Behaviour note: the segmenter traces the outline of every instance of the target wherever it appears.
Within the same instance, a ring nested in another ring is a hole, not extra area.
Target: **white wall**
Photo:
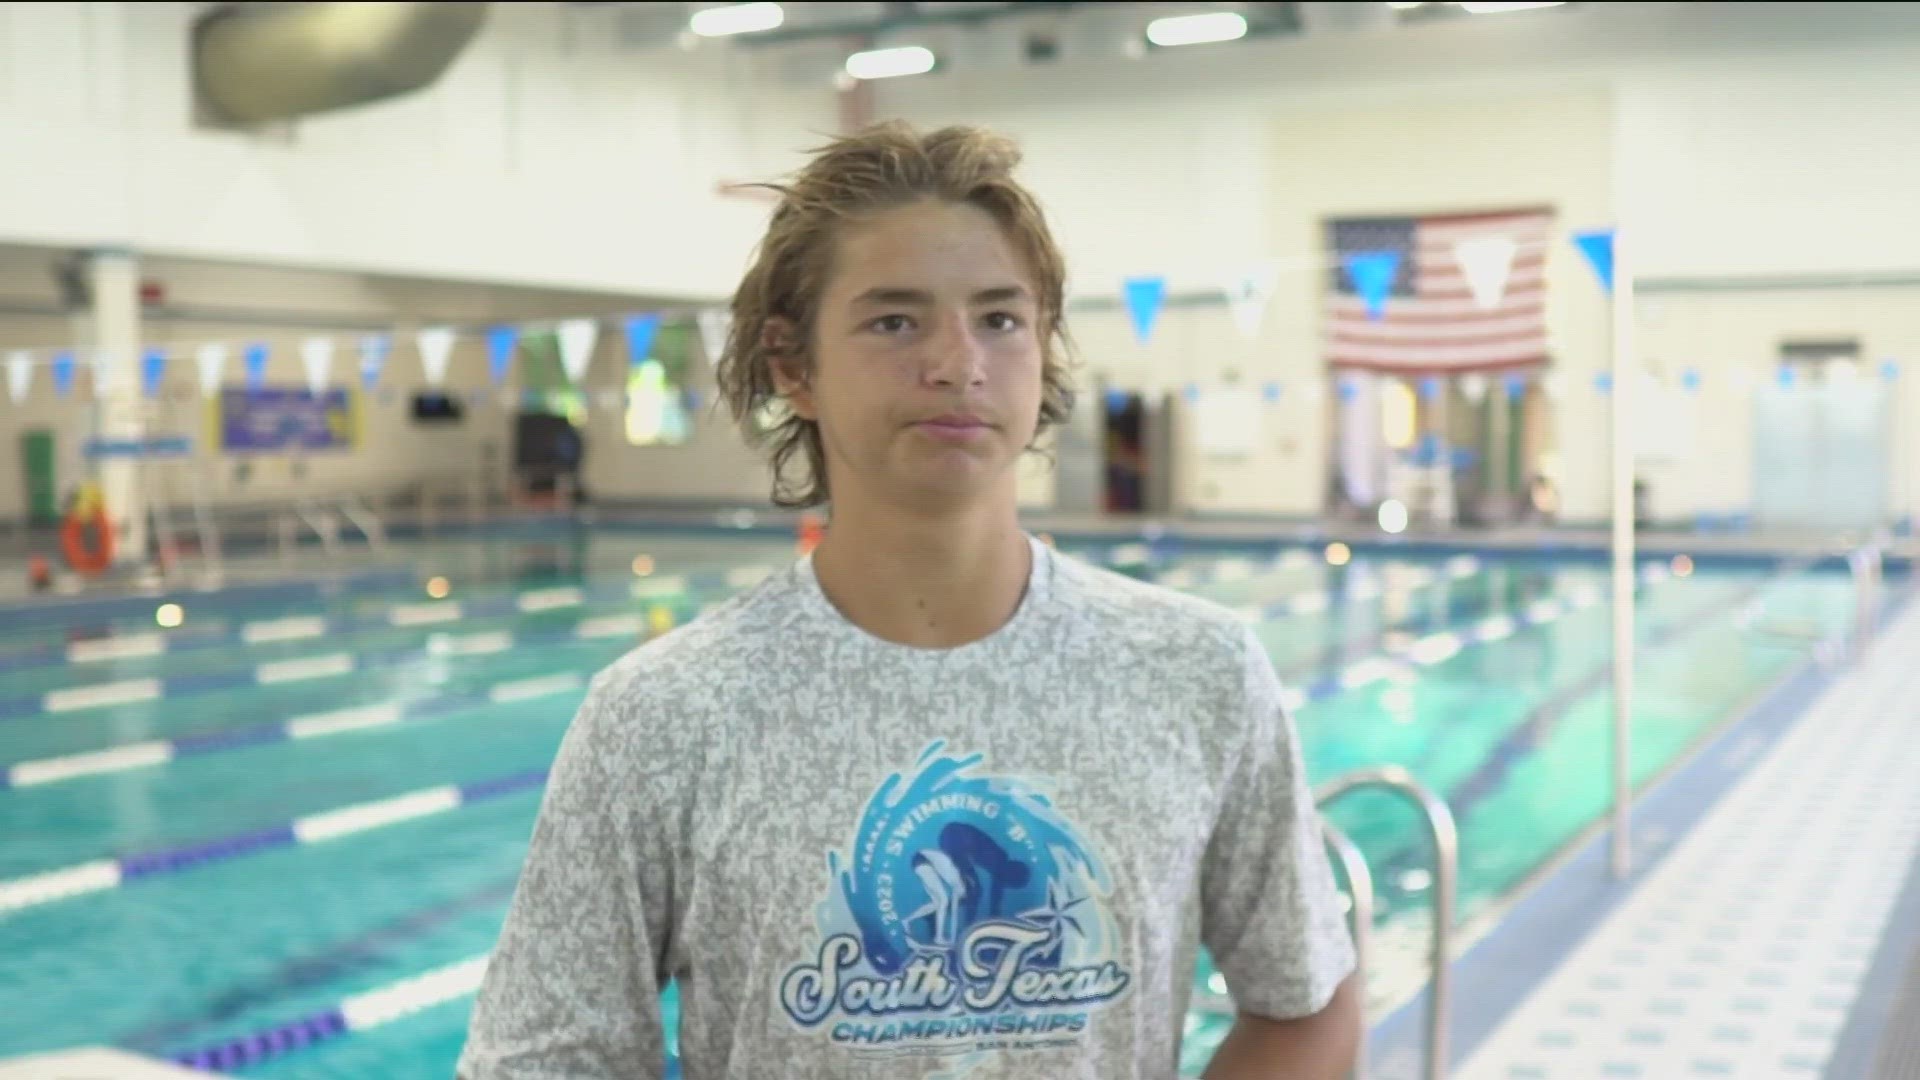
[[[1920,269],[1920,139],[1920,4],[1607,4],[1567,10],[1156,52],[1146,57],[1019,66],[1016,50],[976,42],[946,73],[876,85],[879,114],[988,123],[1017,136],[1068,255],[1075,295],[1111,299],[1125,274],[1166,273],[1175,294],[1207,290],[1250,258],[1317,259],[1319,220],[1361,210],[1416,212],[1545,200],[1568,226],[1620,222],[1638,237],[1643,278],[1823,275]],[[619,5],[496,5],[492,23],[437,87],[399,101],[302,123],[288,142],[195,130],[190,122],[184,37],[192,4],[0,4],[0,145],[29,168],[0,169],[0,242],[117,243],[156,252],[594,290],[659,299],[720,297],[730,290],[764,219],[764,205],[716,196],[715,181],[776,175],[838,121],[820,72],[780,50],[644,47],[618,29]],[[1311,275],[1286,278],[1258,338],[1241,339],[1220,305],[1169,309],[1154,343],[1139,346],[1116,308],[1074,317],[1088,378],[1172,388],[1194,381],[1280,378],[1288,390],[1267,412],[1271,438],[1251,455],[1202,462],[1188,444],[1179,464],[1176,506],[1306,513],[1320,507],[1327,435]],[[757,498],[765,472],[716,418],[684,449],[629,448],[598,437],[588,481],[609,498]],[[1550,328],[1567,386],[1583,390],[1604,360],[1605,312],[1583,268],[1564,250],[1552,262]],[[1596,518],[1606,505],[1604,411],[1573,393],[1555,410],[1570,518]],[[1744,457],[1681,466],[1663,485],[1673,515],[1718,507],[1712,475],[1749,473]],[[1695,335],[1686,348],[1702,364],[1745,362],[1762,343],[1717,331]],[[1817,292],[1806,303],[1861,330],[1890,325],[1878,308],[1827,307]],[[1029,502],[1047,499],[1044,471],[1022,484]],[[0,494],[15,482],[5,448],[0,450]],[[1100,17],[1144,20],[1150,12],[1117,8]]]
[[[1127,273],[1167,273],[1174,293],[1214,288],[1240,264],[1262,255],[1297,261],[1324,257],[1315,228],[1324,218],[1352,212],[1420,212],[1551,203],[1564,229],[1619,222],[1637,237],[1642,278],[1823,274],[1920,269],[1920,158],[1920,5],[1702,5],[1609,3],[1559,11],[1166,51],[1133,61],[1064,62],[1020,71],[966,72],[881,84],[880,111],[928,123],[981,122],[1020,137],[1029,155],[1027,173],[1056,223],[1079,295],[1113,296]],[[1119,310],[1081,316],[1073,323],[1093,369],[1125,383],[1175,386],[1235,371],[1310,386],[1320,374],[1314,282],[1303,274],[1284,281],[1258,341],[1240,340],[1223,306],[1168,311],[1154,343],[1135,345]],[[1605,515],[1608,498],[1605,402],[1581,393],[1608,361],[1606,306],[1576,254],[1562,248],[1549,263],[1549,334],[1569,392],[1554,416],[1565,474],[1564,515],[1589,521]],[[1309,396],[1290,393],[1268,411],[1274,443],[1256,455],[1214,462],[1182,457],[1175,500],[1184,507],[1314,512],[1323,492],[1325,413]],[[1720,448],[1735,460],[1697,458],[1668,489],[1677,515],[1706,507],[1714,475],[1746,470],[1750,448],[1734,439]],[[1688,346],[1698,358],[1752,358],[1753,341],[1709,336]],[[1867,321],[1898,317],[1849,307]]]
[[[765,204],[717,195],[718,181],[766,178],[790,167],[793,154],[836,126],[834,98],[824,83],[810,91],[774,85],[751,55],[715,50],[684,54],[670,43],[631,44],[618,29],[621,5],[496,4],[480,36],[437,85],[406,98],[300,122],[289,141],[194,128],[186,38],[195,4],[178,3],[0,3],[0,142],[10,166],[0,174],[0,242],[127,246],[143,252],[693,297],[720,296],[737,278],[764,217]]]
[[[1862,352],[1861,379],[1879,380],[1881,362],[1894,359],[1900,372],[1892,386],[1894,428],[1888,497],[1889,517],[1920,516],[1920,428],[1913,419],[1920,416],[1920,279],[1910,286],[1819,290],[1746,290],[1717,293],[1653,293],[1639,303],[1637,333],[1649,367],[1671,388],[1688,367],[1699,373],[1698,391],[1673,395],[1686,431],[1677,444],[1687,455],[1681,460],[1653,460],[1643,467],[1657,519],[1685,523],[1701,513],[1720,514],[1751,508],[1755,489],[1754,445],[1767,434],[1755,427],[1755,392],[1773,383],[1781,342],[1858,339]]]

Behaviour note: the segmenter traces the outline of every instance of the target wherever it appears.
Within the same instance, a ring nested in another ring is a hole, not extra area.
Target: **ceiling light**
[[[856,79],[867,80],[923,74],[934,69],[936,58],[930,50],[918,45],[858,52],[848,57],[845,64],[845,73]]]
[[[1457,5],[1471,14],[1487,14],[1563,6],[1565,0],[1517,0],[1517,2],[1462,2]]]
[[[1167,47],[1229,41],[1244,37],[1248,29],[1245,17],[1231,10],[1190,15],[1169,17],[1155,20],[1148,25],[1146,33],[1148,40],[1158,46]]]
[[[717,37],[764,31],[779,27],[784,22],[784,11],[779,3],[759,2],[708,8],[695,12],[691,17],[689,27],[694,34],[706,37]]]

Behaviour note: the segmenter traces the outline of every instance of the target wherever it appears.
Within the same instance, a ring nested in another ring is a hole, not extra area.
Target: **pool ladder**
[[[1445,803],[1398,765],[1353,771],[1329,782],[1315,792],[1316,805],[1323,806],[1359,788],[1385,788],[1413,802],[1425,818],[1435,857],[1434,892],[1434,930],[1431,956],[1433,972],[1427,1006],[1427,1080],[1439,1080],[1446,1075],[1449,1051],[1447,1036],[1451,1002],[1450,945],[1455,915],[1458,862],[1458,837],[1455,819]],[[1374,892],[1371,872],[1359,848],[1342,831],[1322,820],[1325,841],[1342,864],[1352,902],[1352,927],[1356,956],[1355,990],[1365,1008],[1365,971],[1374,910]],[[1196,1003],[1201,1010],[1230,1015],[1236,1010],[1227,994],[1200,994]],[[1356,1055],[1352,1077],[1362,1080],[1367,1076],[1364,1033]]]

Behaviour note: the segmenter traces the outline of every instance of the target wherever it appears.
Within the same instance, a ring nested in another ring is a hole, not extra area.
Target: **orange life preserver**
[[[114,531],[103,501],[96,493],[90,498],[83,495],[69,511],[62,523],[60,538],[65,560],[72,569],[85,574],[95,574],[103,572],[112,566],[114,557]],[[93,534],[91,547],[86,534],[90,527]]]

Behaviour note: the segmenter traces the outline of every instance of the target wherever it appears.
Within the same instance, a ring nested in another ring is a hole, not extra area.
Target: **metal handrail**
[[[1353,978],[1355,995],[1364,1012],[1367,1000],[1365,975],[1374,911],[1374,892],[1371,872],[1363,854],[1346,834],[1331,824],[1322,820],[1323,839],[1339,859],[1347,879],[1352,905],[1352,934],[1356,960]],[[1351,1076],[1357,1080],[1366,1078],[1366,1040],[1364,1036],[1356,1044]]]
[[[374,512],[358,499],[349,497],[339,503],[341,512],[354,526],[360,530],[371,548],[377,552],[384,552],[387,546],[384,524]]]
[[[1848,552],[1848,562],[1855,588],[1854,628],[1849,651],[1856,659],[1863,653],[1875,634],[1884,579],[1884,554],[1886,542],[1884,537],[1877,536]]]
[[[1458,862],[1458,834],[1454,816],[1443,801],[1415,780],[1405,768],[1391,765],[1348,773],[1320,787],[1315,793],[1316,804],[1323,805],[1362,787],[1385,787],[1411,799],[1425,816],[1435,851],[1434,899],[1433,972],[1428,1007],[1428,1059],[1425,1074],[1428,1080],[1439,1080],[1446,1075],[1448,1059],[1447,1032],[1451,1001],[1449,947],[1455,914]]]

